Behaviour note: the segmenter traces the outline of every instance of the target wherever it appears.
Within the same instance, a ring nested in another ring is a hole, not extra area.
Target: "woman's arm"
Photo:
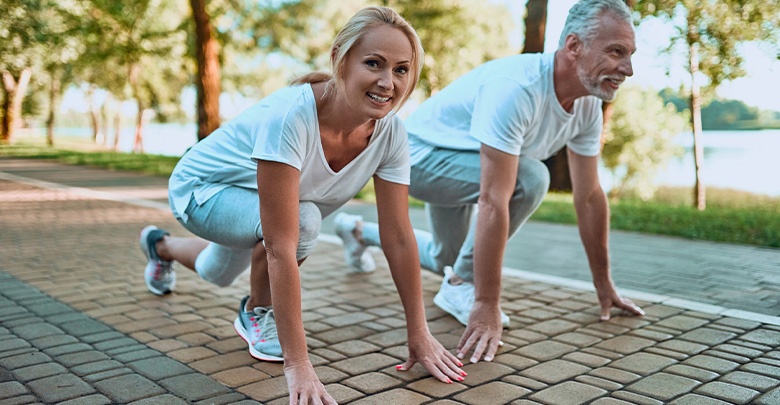
[[[420,362],[439,380],[450,383],[454,380],[462,380],[465,373],[459,368],[462,364],[431,335],[426,321],[422,294],[419,254],[415,237],[408,213],[408,186],[386,181],[374,175],[374,181],[377,199],[379,230],[383,251],[386,257],[405,312],[410,353],[410,359],[398,369],[407,370],[416,362]]]
[[[282,163],[266,161],[258,161],[257,180],[260,203],[260,214],[269,275],[274,312],[285,365],[285,374],[291,398],[295,398],[304,401],[317,398],[327,404],[335,403],[317,377],[309,360],[302,318],[301,299],[301,287],[296,253],[299,239],[299,186],[300,172],[293,167]]]

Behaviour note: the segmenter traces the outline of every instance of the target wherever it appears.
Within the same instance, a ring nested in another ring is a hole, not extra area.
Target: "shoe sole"
[[[464,318],[457,315],[457,311],[448,304],[447,301],[442,298],[441,299],[438,293],[437,295],[435,295],[433,300],[434,304],[444,311],[456,318],[462,325],[467,326],[468,324],[468,316]],[[504,322],[502,318],[502,325],[503,329],[507,329],[509,326],[509,322]]]
[[[462,325],[467,326],[468,322],[468,316],[465,317],[465,319],[452,307],[451,307],[447,301],[438,294],[436,294],[433,300],[434,304],[444,311],[456,318]]]
[[[237,317],[234,322],[234,328],[239,335],[248,345],[248,349],[251,356],[259,360],[273,362],[282,362],[285,360],[283,358],[262,353],[256,350],[252,344],[250,340],[246,334],[239,318]]]
[[[362,266],[364,257],[369,253],[364,252],[361,258],[361,266],[356,266],[352,264],[352,256],[347,248],[347,239],[353,240],[357,238],[350,232],[344,232],[338,224],[340,216],[338,216],[334,219],[335,227],[335,234],[342,239],[344,246],[343,245],[345,262],[349,265],[350,269],[349,273],[355,274],[364,273],[370,273],[375,271],[377,266],[373,258],[369,255],[367,260],[369,260],[366,266]]]
[[[145,282],[149,291],[158,296],[162,296],[170,294],[172,292],[175,285],[175,279],[170,285],[169,289],[165,290],[160,290],[152,286],[148,280],[146,280],[146,271],[150,265],[156,265],[152,259],[146,241],[148,235],[151,231],[159,229],[159,228],[153,225],[150,225],[143,228],[139,236],[139,241],[140,247],[148,262],[147,265],[147,269],[145,269]]]

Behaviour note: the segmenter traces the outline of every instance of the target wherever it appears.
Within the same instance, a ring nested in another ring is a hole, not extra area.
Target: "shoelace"
[[[264,336],[271,335],[276,335],[276,325],[274,321],[269,324],[269,318],[273,320],[273,309],[268,309],[263,317],[263,323],[260,327],[258,317],[254,316],[250,316],[249,319],[252,324],[255,339],[252,342],[253,345],[257,343],[259,338],[259,342],[265,342],[266,340]],[[265,329],[266,333],[262,333]]]
[[[155,269],[153,277],[154,280],[159,281],[166,277],[170,274],[171,267],[171,262],[165,262],[158,260],[156,263]]]

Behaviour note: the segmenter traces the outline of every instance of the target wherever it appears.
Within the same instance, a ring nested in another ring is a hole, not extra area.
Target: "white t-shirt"
[[[169,192],[175,215],[187,221],[185,210],[192,196],[199,205],[230,185],[257,190],[257,159],[284,163],[300,170],[299,200],[316,203],[324,218],[355,196],[374,174],[386,181],[408,185],[410,180],[409,155],[406,132],[402,120],[393,114],[377,121],[368,145],[357,157],[338,172],[334,172],[329,166],[323,153],[314,95],[310,85],[304,84],[280,89],[246,110],[195,145],[181,157],[169,180]]]
[[[478,151],[482,143],[510,154],[527,156],[542,160],[549,158],[564,146],[581,155],[596,156],[600,151],[600,135],[602,127],[601,100],[593,96],[587,96],[576,99],[571,113],[566,112],[558,101],[554,91],[553,78],[554,53],[542,54],[521,54],[494,60],[481,65],[458,79],[424,102],[405,120],[412,147],[413,160],[417,161],[431,147]]]

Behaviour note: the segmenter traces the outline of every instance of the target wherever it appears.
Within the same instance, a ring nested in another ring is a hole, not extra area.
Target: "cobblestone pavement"
[[[178,235],[188,235],[164,208],[163,198],[145,188],[144,177],[46,164],[37,167],[63,175],[78,176],[99,192],[21,180],[13,174],[0,176],[0,405],[38,403],[99,404],[119,403],[152,404],[202,403],[207,404],[287,404],[286,385],[280,364],[255,361],[231,326],[240,298],[249,292],[247,273],[232,286],[217,289],[181,267],[175,294],[158,298],[147,291],[141,276],[145,261],[136,243],[140,228],[152,222]],[[467,365],[468,377],[462,383],[444,384],[434,380],[419,364],[406,373],[395,370],[407,354],[403,312],[382,255],[374,255],[381,267],[373,274],[354,275],[346,274],[341,248],[324,237],[312,257],[301,267],[304,319],[312,361],[321,380],[340,403],[369,404],[664,404],[780,404],[780,328],[776,319],[738,311],[709,311],[712,306],[678,305],[649,294],[630,294],[648,313],[643,318],[615,316],[609,322],[600,322],[594,293],[578,287],[578,283],[548,282],[509,271],[503,281],[502,307],[513,320],[503,337],[505,344],[493,362]],[[454,348],[464,327],[431,303],[442,278],[424,271],[423,288],[430,329],[447,348]],[[0,175],[8,165],[29,165],[23,162],[0,159]],[[114,194],[101,194],[100,188],[111,186]]]

